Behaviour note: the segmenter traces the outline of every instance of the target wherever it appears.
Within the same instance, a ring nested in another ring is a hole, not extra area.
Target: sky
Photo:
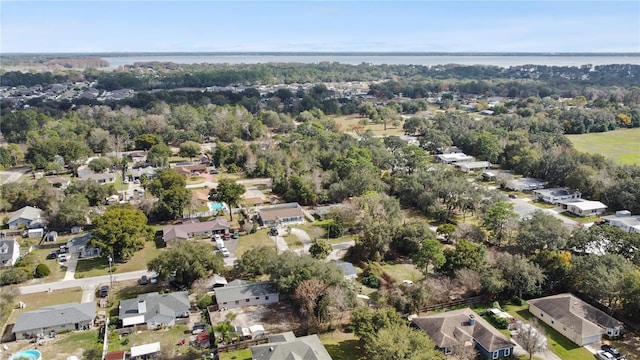
[[[29,52],[59,53],[64,52],[640,52],[640,1],[579,1],[575,0],[531,1],[510,0],[496,1],[268,1],[91,1],[46,1],[0,0],[0,53]]]

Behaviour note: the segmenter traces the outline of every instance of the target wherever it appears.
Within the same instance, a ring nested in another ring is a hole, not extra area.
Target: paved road
[[[6,179],[1,183],[3,184],[7,184],[12,182],[16,182],[22,175],[30,171],[32,169],[28,168],[15,168],[17,169],[13,169],[4,171],[0,171],[0,176],[1,174],[4,178],[6,175]]]
[[[252,186],[261,185],[270,186],[272,182],[272,178],[255,178],[251,179],[239,180],[235,182],[246,186]],[[211,188],[216,188],[219,183],[208,180],[200,183],[186,185],[186,188],[200,188],[204,187]]]
[[[27,285],[19,287],[20,293],[25,294],[41,293],[51,291],[79,287],[85,289],[94,288],[102,284],[109,284],[110,280],[110,276],[108,275],[101,276],[68,280],[63,280],[56,282],[31,285]],[[113,273],[113,280],[115,282],[139,279],[143,275],[150,277],[156,275],[146,270],[139,270],[141,271],[136,271],[124,273]]]
[[[544,209],[536,206],[530,203],[531,199],[527,198],[522,199],[518,198],[514,199],[508,198],[514,205],[514,211],[519,214],[521,220],[526,218],[532,215],[536,211],[540,210],[555,217],[563,222],[565,226],[570,227],[576,227],[581,226],[581,224],[573,220],[563,216],[558,213],[557,209]]]

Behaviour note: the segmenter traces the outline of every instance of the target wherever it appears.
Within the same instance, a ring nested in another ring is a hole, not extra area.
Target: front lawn
[[[412,264],[399,263],[395,264],[388,264],[390,263],[382,265],[382,268],[388,273],[394,277],[397,281],[410,280],[414,282],[418,282],[424,278],[424,275]]]
[[[160,254],[161,249],[156,247],[156,244],[152,241],[147,241],[144,248],[141,250],[136,252],[131,259],[124,263],[114,262],[112,265],[112,271],[114,274],[147,269],[147,263]],[[94,277],[94,276],[109,275],[109,264],[106,257],[96,257],[98,258],[84,259],[79,260],[76,269],[75,278]]]
[[[30,253],[38,258],[39,262],[45,264],[50,269],[50,273],[47,277],[40,279],[44,282],[53,282],[61,280],[64,278],[66,271],[66,266],[63,266],[58,263],[57,259],[47,259],[47,256],[56,249],[35,249]]]
[[[239,257],[244,253],[249,250],[261,246],[269,246],[275,249],[275,245],[273,240],[267,235],[268,229],[262,229],[252,234],[241,236],[239,238],[235,253],[236,256]]]

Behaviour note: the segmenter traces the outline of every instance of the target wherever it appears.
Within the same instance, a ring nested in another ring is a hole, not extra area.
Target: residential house
[[[439,154],[448,154],[459,153],[463,153],[463,150],[456,146],[450,146],[446,148],[440,148],[436,149],[436,153]]]
[[[463,172],[468,173],[477,170],[485,170],[489,169],[492,165],[490,162],[486,161],[469,161],[465,162],[460,162],[455,164],[456,167]]]
[[[16,239],[10,239],[12,240],[4,239],[0,239],[0,267],[9,267],[14,265],[20,256],[20,246]]]
[[[579,216],[583,217],[590,216],[596,216],[602,214],[606,210],[607,206],[602,203],[598,201],[592,201],[581,199],[573,199],[575,200],[561,201],[557,202],[562,205],[562,208],[567,210],[570,213]]]
[[[610,215],[601,217],[611,226],[616,227],[630,233],[640,233],[640,215],[634,215],[632,216],[630,211],[626,210],[622,210],[620,211],[616,211],[616,215]]]
[[[40,308],[40,309],[19,314],[12,331],[15,335],[17,340],[28,339],[37,336],[42,336],[47,335],[53,332],[59,333],[68,331],[87,330],[93,326],[93,321],[96,315],[96,302],[87,302],[85,303],[70,303],[45,307]]]
[[[135,151],[128,153],[128,155],[131,159],[131,160],[134,164],[141,163],[145,162],[147,160],[147,156],[146,152],[142,151]]]
[[[623,324],[619,321],[600,310],[588,304],[572,294],[566,293],[551,296],[529,300],[529,312],[563,335],[571,341],[580,346],[599,342],[603,334],[612,337],[620,336],[623,330]]]
[[[454,347],[461,345],[466,346],[474,346],[485,357],[489,359],[505,358],[512,355],[514,344],[485,320],[469,308],[462,309],[413,318],[412,325],[423,331],[434,340],[436,346],[446,354],[452,354]]]
[[[141,324],[146,324],[149,329],[154,329],[162,325],[167,326],[173,326],[177,318],[185,318],[189,316],[190,303],[187,291],[176,292],[160,294],[156,292],[137,295],[137,298],[125,300],[121,300],[119,306],[119,317],[122,322],[123,327]]]
[[[184,175],[187,176],[197,175],[196,173],[202,174],[206,173],[207,169],[207,165],[205,164],[194,164],[190,165],[180,165],[175,167],[175,170],[179,173]]]
[[[276,284],[272,282],[249,282],[241,280],[234,280],[226,285],[215,289],[215,301],[219,308],[235,308],[243,306],[256,305],[265,305],[279,302],[279,293]]]
[[[31,228],[37,228],[42,227],[44,222],[43,215],[43,210],[30,206],[26,206],[13,213],[8,222],[9,229],[17,229],[22,227]]]
[[[67,243],[67,248],[72,249],[79,254],[79,258],[89,258],[101,256],[101,248],[90,244],[91,237],[86,235],[84,236],[77,237],[70,239]]]
[[[337,262],[334,264],[340,268],[342,272],[345,279],[349,280],[353,280],[357,279],[357,273],[355,268],[352,263],[348,262]]]
[[[581,194],[579,191],[568,188],[552,188],[548,189],[542,189],[534,190],[533,192],[536,196],[538,200],[552,204],[556,204],[562,201],[573,200],[581,198]]]
[[[152,179],[155,175],[155,174],[158,169],[158,168],[150,166],[145,166],[147,167],[134,168],[129,171],[132,180],[140,180],[143,174],[149,179]]]
[[[316,334],[300,337],[296,337],[293,332],[288,332],[269,336],[269,343],[253,346],[250,349],[252,354],[251,358],[257,360],[271,360],[294,359],[317,360],[331,360],[331,357]]]
[[[191,195],[193,202],[194,202],[199,206],[208,206],[209,198],[209,190],[205,189],[196,189],[191,191]]]
[[[161,353],[161,349],[160,342],[153,343],[145,344],[137,346],[132,346],[130,352],[130,360],[155,359],[160,359]]]
[[[181,224],[175,225],[168,225],[163,228],[163,239],[166,245],[167,244],[176,240],[184,240],[192,238],[205,238],[213,236],[213,234],[219,234],[229,232],[230,226],[228,222],[224,219],[220,218],[204,222],[200,222],[194,219],[186,220]]]
[[[214,290],[218,288],[226,286],[228,282],[225,277],[222,276],[217,274],[214,274],[208,278],[207,281],[205,288]]]
[[[284,204],[275,205],[265,208],[259,210],[259,217],[261,225],[267,227],[272,227],[281,225],[285,226],[287,225],[300,224],[304,224],[304,214],[302,209],[298,203],[288,203]]]
[[[521,177],[523,178],[514,178],[507,181],[503,186],[504,188],[515,191],[531,191],[544,188],[546,186],[547,182],[541,179],[533,178]]]
[[[444,154],[439,154],[435,156],[438,161],[444,164],[453,164],[461,162],[472,161],[476,159],[472,156],[470,156],[460,152]]]
[[[86,174],[84,178],[82,179],[87,180],[89,180],[94,181],[100,184],[103,184],[114,183],[116,180],[117,175],[114,173],[92,173],[90,174]]]
[[[70,179],[61,177],[51,176],[53,177],[46,177],[45,179],[54,187],[64,190],[70,185]]]

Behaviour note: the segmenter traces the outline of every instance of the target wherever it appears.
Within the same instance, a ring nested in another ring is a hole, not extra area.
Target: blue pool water
[[[209,202],[208,205],[211,211],[221,211],[226,210],[226,207],[224,203],[218,202]]]
[[[37,350],[25,350],[13,355],[10,359],[10,360],[17,359],[40,360],[41,360],[41,353]]]

